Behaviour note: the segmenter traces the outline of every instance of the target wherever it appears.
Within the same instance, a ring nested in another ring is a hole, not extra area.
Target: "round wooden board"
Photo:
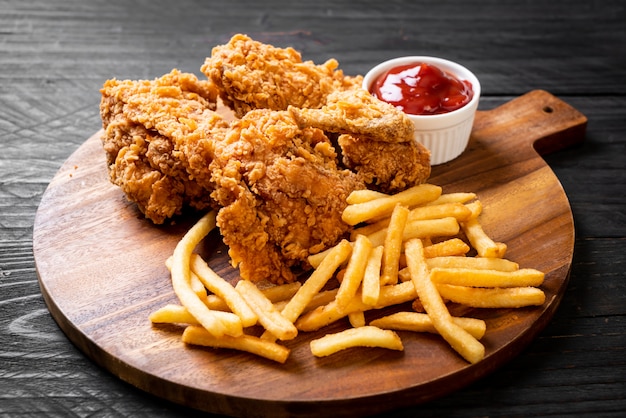
[[[237,416],[314,416],[332,412],[333,416],[356,416],[381,412],[430,400],[459,388],[487,374],[520,352],[548,324],[566,288],[574,244],[574,225],[568,200],[559,182],[535,148],[543,152],[564,147],[584,139],[586,117],[545,91],[533,91],[493,110],[478,112],[468,150],[453,162],[434,168],[430,182],[444,187],[444,192],[475,191],[485,207],[481,220],[484,228],[494,239],[508,244],[507,258],[547,273],[543,289],[547,296],[544,306],[512,310],[473,310],[467,314],[487,320],[487,332],[482,341],[486,348],[486,359],[472,366],[463,360],[437,335],[400,332],[406,350],[400,352],[371,348],[351,349],[319,360],[310,354],[309,342],[325,333],[347,327],[343,321],[317,333],[301,333],[295,340],[285,343],[292,351],[286,363],[281,365],[246,353],[186,346],[179,340],[183,328],[151,325],[148,314],[167,303],[177,303],[164,262],[184,233],[198,217],[193,214],[177,220],[175,225],[157,227],[142,217],[133,204],[127,202],[120,189],[109,183],[99,132],[91,137],[64,163],[44,194],[34,223],[34,253],[41,289],[50,311],[64,332],[84,353],[118,377],[154,395],[201,410]],[[216,271],[234,282],[238,276],[228,263],[226,250],[217,233],[211,234],[199,249]]]

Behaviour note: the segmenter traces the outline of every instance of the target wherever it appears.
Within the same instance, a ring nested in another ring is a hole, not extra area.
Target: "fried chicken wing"
[[[299,128],[288,112],[260,109],[249,112],[239,121],[235,122],[216,154],[211,166],[215,188],[212,196],[221,207],[217,216],[217,223],[227,245],[233,265],[238,266],[242,277],[255,281],[266,279],[276,283],[293,281],[296,277],[291,267],[306,266],[306,257],[335,244],[350,228],[341,219],[348,194],[365,186],[353,172],[337,168],[337,155],[329,140],[320,129]]]
[[[430,161],[430,152],[423,146],[415,140],[405,142],[393,143],[378,141],[373,141],[367,138],[361,138],[345,134],[339,136],[338,143],[341,148],[344,165],[358,174],[361,179],[371,188],[387,193],[395,193],[415,185],[423,183],[429,178],[431,170]]]
[[[288,107],[300,127],[309,126],[316,127],[328,132],[341,133],[347,133],[362,137],[366,137],[372,140],[393,143],[413,141],[414,137],[414,124],[405,113],[393,106],[376,98],[364,89],[359,88],[342,91],[336,91],[328,96],[326,104],[319,109]]]
[[[253,40],[245,35],[237,34],[227,44],[214,47],[211,56],[207,58],[201,70],[220,90],[220,95],[225,104],[234,110],[237,117],[241,117],[251,110],[256,109],[286,110],[289,105],[298,107],[315,108],[321,107],[330,93],[336,90],[348,89],[361,84],[362,77],[346,77],[338,67],[337,60],[331,59],[320,65],[316,65],[311,61],[303,62],[300,54],[292,48],[278,48]]]
[[[104,131],[102,138],[111,181],[122,188],[129,200],[134,201],[147,218],[158,224],[179,213],[187,205],[197,209],[205,209],[211,205],[210,194],[212,190],[208,166],[212,160],[214,140],[224,136],[229,125],[214,111],[216,107],[217,91],[210,82],[198,80],[196,76],[175,70],[155,80],[107,80],[101,90],[102,96],[100,108]]]
[[[365,183],[383,192],[396,192],[427,180],[430,175],[430,151],[414,140],[414,125],[407,115],[393,106],[377,99],[364,89],[351,90],[334,92],[328,96],[327,104],[319,109],[304,109],[289,107],[289,111],[300,127],[311,126],[327,131],[340,134],[338,143],[341,148],[344,166],[358,173]]]

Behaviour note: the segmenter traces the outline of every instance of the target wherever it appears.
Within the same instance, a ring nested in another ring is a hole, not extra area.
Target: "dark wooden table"
[[[585,141],[580,145],[545,156],[570,198],[576,229],[576,243],[569,286],[551,323],[521,354],[500,369],[465,388],[428,403],[396,412],[393,416],[623,416],[626,412],[626,107],[626,7],[622,1],[415,1],[253,1],[205,2],[189,0],[161,1],[0,0],[0,416],[118,416],[141,417],[208,416],[148,395],[98,367],[66,338],[50,315],[39,290],[32,247],[33,222],[42,194],[64,160],[101,126],[98,108],[101,84],[108,78],[154,78],[175,68],[199,74],[199,67],[214,45],[224,43],[237,31],[277,46],[292,46],[317,63],[334,56],[347,74],[363,73],[383,59],[404,55],[435,55],[458,61],[472,68],[482,82],[481,110],[493,108],[531,90],[545,89],[578,109],[589,118]]]

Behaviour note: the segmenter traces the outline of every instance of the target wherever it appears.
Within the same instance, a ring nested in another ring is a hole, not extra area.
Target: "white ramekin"
[[[480,97],[481,89],[480,84],[476,76],[466,68],[454,62],[440,58],[425,56],[406,56],[385,61],[372,68],[363,78],[363,88],[369,91],[370,87],[379,76],[392,68],[403,65],[422,62],[435,66],[455,76],[461,80],[466,80],[471,83],[474,94],[470,102],[461,108],[448,113],[433,115],[417,115],[407,114],[414,123],[415,127],[415,139],[424,145],[431,153],[431,165],[443,164],[461,155],[467,147]]]

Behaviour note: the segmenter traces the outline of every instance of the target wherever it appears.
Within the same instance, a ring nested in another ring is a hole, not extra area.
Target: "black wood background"
[[[153,417],[206,416],[145,394],[96,366],[69,342],[48,313],[39,290],[32,249],[33,220],[43,192],[62,162],[86,139],[101,127],[98,111],[100,85],[108,78],[154,78],[175,68],[196,73],[213,46],[227,41],[233,33],[241,32],[279,47],[292,46],[317,63],[334,56],[347,74],[363,73],[383,59],[404,55],[436,55],[461,62],[476,72],[483,86],[482,109],[492,108],[534,89],[545,89],[574,106],[590,119],[584,144],[545,157],[569,195],[577,231],[570,285],[552,322],[520,356],[489,376],[442,399],[395,413],[397,417],[430,416],[623,416],[626,412],[626,109],[626,7],[623,1],[555,0],[359,1],[231,1],[0,0],[0,416],[100,417],[105,416]]]

